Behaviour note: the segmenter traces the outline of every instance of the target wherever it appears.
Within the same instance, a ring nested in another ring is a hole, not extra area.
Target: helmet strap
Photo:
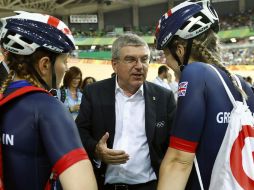
[[[54,89],[58,88],[56,86],[56,80],[55,65],[56,57],[51,58],[52,60],[51,59],[52,66],[51,70],[52,68],[52,88]]]
[[[52,59],[51,57],[51,62],[52,68],[51,66],[52,74],[52,85],[51,83],[52,88],[50,89],[49,85],[44,81],[38,73],[33,66],[30,67],[32,72],[40,83],[41,83],[44,88],[50,92],[52,91],[53,93],[56,88],[56,77],[55,70],[54,65],[55,67],[55,62],[56,58],[54,56]],[[53,94],[52,94],[53,96],[55,95]]]
[[[57,87],[56,84],[56,80],[55,65],[56,57],[52,57],[51,59],[53,60],[51,60],[52,66],[51,70],[52,68],[52,82],[51,84],[52,88],[48,91],[55,97],[57,97],[57,89],[56,91]]]
[[[41,77],[32,65],[31,67],[28,68],[30,68],[32,72],[40,83],[41,83],[43,87],[47,90],[49,90],[49,86],[48,85]]]
[[[184,56],[183,67],[187,65],[188,65],[188,63],[191,52],[192,47],[193,39],[188,39],[187,44],[186,51]],[[182,69],[181,72],[183,69],[182,67]]]
[[[193,40],[194,39],[190,39],[187,41],[187,45],[186,50],[184,55],[184,59],[183,63],[181,62],[179,57],[173,49],[169,47],[169,51],[170,51],[172,55],[175,59],[177,61],[179,68],[180,66],[180,71],[183,71],[184,67],[188,64],[189,56],[190,58],[191,51]]]
[[[181,72],[182,70],[181,69],[183,65],[180,60],[178,56],[174,50],[170,48],[169,49],[170,52],[177,62],[179,67],[180,67]]]

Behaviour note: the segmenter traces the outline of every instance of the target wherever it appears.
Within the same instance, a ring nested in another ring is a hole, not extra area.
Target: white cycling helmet
[[[203,33],[209,29],[213,29],[215,32],[219,32],[219,19],[217,13],[211,5],[209,0],[193,1],[189,0],[182,3],[176,6],[163,15],[160,19],[157,26],[156,31],[156,45],[157,49],[162,49],[169,45],[171,41],[174,36],[178,36],[183,39],[191,39]]]
[[[1,24],[2,24],[0,32],[0,38],[3,48],[15,54],[24,55],[29,55],[33,53],[37,48],[41,47],[52,52],[59,53],[66,53],[71,51],[75,49],[74,43],[74,39],[69,28],[60,20],[52,16],[47,15],[38,13],[30,13],[22,11],[16,11],[17,15],[0,19]]]

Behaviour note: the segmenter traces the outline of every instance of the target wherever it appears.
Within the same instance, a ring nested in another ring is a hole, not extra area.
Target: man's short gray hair
[[[125,47],[126,46],[146,46],[149,50],[148,44],[142,38],[135,34],[131,33],[128,34],[124,34],[117,38],[114,42],[112,46],[112,60],[121,58],[120,57],[120,52],[121,48]]]

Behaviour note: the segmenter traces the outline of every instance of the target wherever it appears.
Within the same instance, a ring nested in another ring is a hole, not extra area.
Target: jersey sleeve
[[[205,83],[205,77],[204,79],[205,72],[205,68],[201,64],[203,63],[194,63],[189,65],[183,70],[180,81],[179,80],[177,109],[175,121],[172,131],[169,146],[176,149],[187,152],[195,153],[204,125],[206,106],[205,102],[206,98]]]
[[[45,102],[38,106],[38,122],[40,137],[41,138],[50,161],[54,167],[55,171],[60,174],[66,169],[77,162],[81,160],[89,159],[88,158],[87,154],[83,147],[74,121],[71,115],[65,108],[61,102],[53,97],[45,97],[45,96],[41,99]]]

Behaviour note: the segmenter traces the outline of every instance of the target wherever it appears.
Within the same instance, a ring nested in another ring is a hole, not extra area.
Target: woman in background
[[[69,110],[72,115],[74,120],[76,119],[80,106],[82,95],[80,89],[82,81],[82,73],[80,69],[78,67],[74,66],[72,67],[70,67],[68,71],[65,74],[63,81],[63,85],[58,91],[58,98],[64,103],[65,107]]]
[[[90,76],[89,76],[85,78],[82,83],[81,88],[83,91],[85,87],[85,86],[92,83],[96,82],[96,79]]]

